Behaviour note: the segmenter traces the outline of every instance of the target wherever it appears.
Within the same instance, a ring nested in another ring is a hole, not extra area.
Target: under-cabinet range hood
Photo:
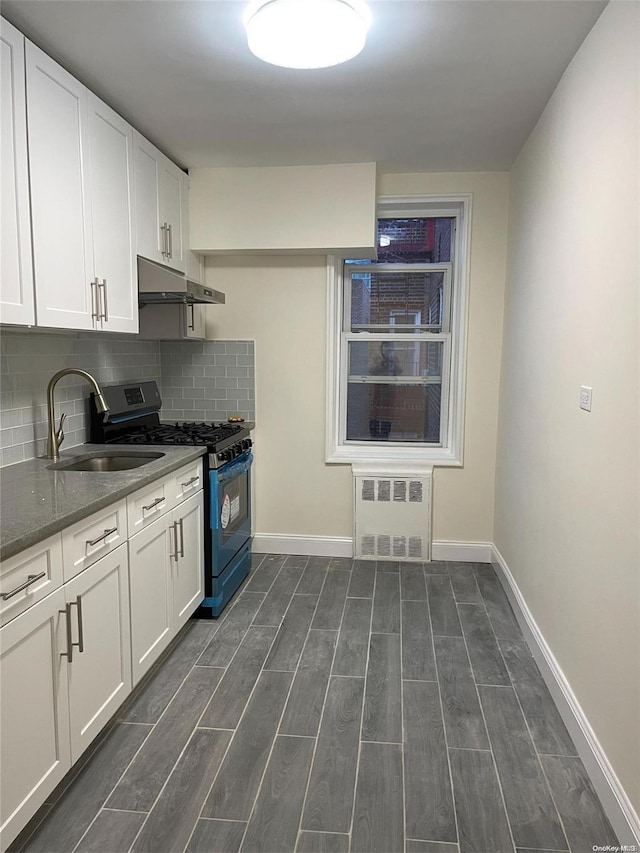
[[[138,295],[139,303],[198,303],[225,304],[225,294],[189,279],[183,274],[164,266],[138,256]]]

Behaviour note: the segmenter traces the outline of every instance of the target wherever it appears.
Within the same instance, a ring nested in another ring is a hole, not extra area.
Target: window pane
[[[402,384],[402,379],[410,379],[434,382],[441,381],[443,349],[443,341],[398,341],[390,340],[362,341],[348,341],[349,382],[358,378],[362,381],[376,381],[376,377],[385,376],[397,376],[396,383]]]
[[[433,263],[450,262],[454,219],[450,217],[428,218],[378,219],[377,252],[377,260],[382,263],[402,262],[407,263]]]
[[[381,442],[385,441],[427,443],[440,444],[441,384],[407,385],[376,383],[349,383],[347,395],[347,440]]]
[[[427,272],[406,270],[398,271],[361,271],[351,268],[351,329],[355,330],[381,326],[400,332],[412,331],[416,326],[427,326],[432,332],[442,331],[444,299],[444,271]]]

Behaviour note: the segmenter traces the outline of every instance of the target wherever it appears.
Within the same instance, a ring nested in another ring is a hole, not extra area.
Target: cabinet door
[[[204,567],[203,494],[201,490],[177,507],[173,512],[173,521],[177,523],[176,532],[178,543],[178,558],[171,561],[173,591],[173,601],[174,633],[182,627],[203,599]]]
[[[88,93],[90,147],[90,166],[93,236],[94,271],[99,283],[99,327],[106,331],[138,333],[137,275],[136,262],[134,190],[133,183],[133,128],[98,98]]]
[[[35,323],[27,153],[25,77],[24,62],[24,36],[4,20],[0,20],[1,62],[0,76],[1,94],[1,133],[0,152],[1,164],[0,183],[2,187],[1,200],[1,228],[0,241],[2,246],[0,276],[0,319],[2,323],[28,325]]]
[[[123,545],[99,561],[65,585],[66,615],[63,621],[70,620],[69,628],[66,623],[61,631],[66,641],[68,629],[72,648],[72,661],[67,660],[72,761],[77,760],[131,691],[131,670],[127,548]]]
[[[160,229],[160,173],[161,153],[147,140],[134,130],[134,140],[136,215],[136,232],[137,254],[160,263],[166,263],[164,251],[163,233]]]
[[[5,850],[64,776],[71,765],[67,692],[67,668],[58,645],[58,622],[64,622],[64,591],[58,589],[0,629],[1,666],[0,712],[2,724],[0,730],[0,849]]]
[[[172,622],[173,603],[169,560],[175,546],[171,515],[168,513],[129,539],[129,563],[130,599],[132,634],[131,638],[133,683],[136,684],[169,643],[173,635]]]
[[[26,45],[26,67],[29,158],[32,214],[34,271],[38,325],[58,328],[81,329],[94,329],[93,289],[91,285],[94,269],[91,240],[91,203],[87,178],[89,151],[87,143],[87,91],[79,82],[27,40]]]
[[[187,241],[184,226],[184,197],[186,192],[185,173],[169,160],[163,156],[160,165],[160,217],[161,225],[165,223],[169,226],[168,245],[168,255],[164,261],[168,266],[184,272],[186,264],[185,251]]]

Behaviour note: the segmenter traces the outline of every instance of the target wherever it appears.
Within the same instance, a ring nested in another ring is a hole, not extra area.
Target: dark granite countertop
[[[161,452],[165,455],[136,469],[105,473],[51,470],[52,461],[44,458],[33,459],[0,469],[0,560],[4,560],[39,542],[129,494],[204,455],[206,447],[145,446],[116,448],[123,455],[139,452]],[[61,463],[83,456],[98,454],[105,451],[114,454],[114,445],[80,445],[61,453]]]

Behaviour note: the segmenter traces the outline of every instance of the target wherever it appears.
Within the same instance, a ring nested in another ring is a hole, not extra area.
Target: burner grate
[[[121,433],[113,439],[114,443],[139,445],[144,444],[187,445],[208,445],[213,447],[217,444],[241,432],[243,428],[237,425],[218,423],[183,422],[174,424],[162,424],[136,427],[128,432]]]

